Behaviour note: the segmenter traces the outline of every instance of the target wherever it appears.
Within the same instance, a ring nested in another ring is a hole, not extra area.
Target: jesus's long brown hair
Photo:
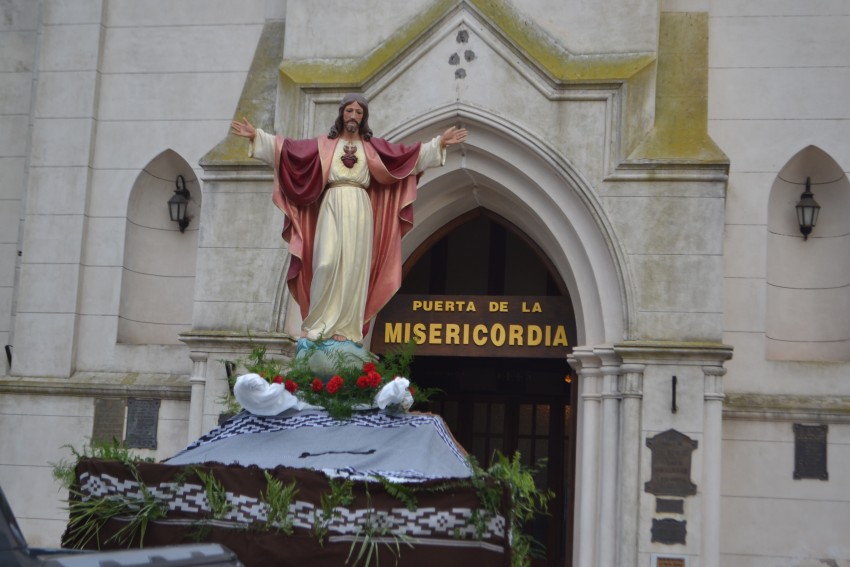
[[[363,117],[359,126],[359,133],[361,138],[365,141],[369,141],[373,134],[372,130],[368,127],[368,119],[369,113],[368,106],[368,102],[364,96],[356,93],[352,93],[344,96],[339,106],[338,115],[328,134],[328,138],[332,139],[336,139],[344,129],[344,108],[355,101],[363,108]]]

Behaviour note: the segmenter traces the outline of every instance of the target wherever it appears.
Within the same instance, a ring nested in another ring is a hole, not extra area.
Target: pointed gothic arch
[[[577,345],[620,341],[627,337],[634,318],[631,283],[621,246],[609,224],[598,197],[584,177],[544,141],[499,117],[489,115],[476,108],[454,107],[434,110],[390,132],[388,138],[408,142],[438,134],[448,125],[461,123],[472,132],[463,152],[452,152],[444,167],[426,172],[421,181],[415,208],[416,223],[401,244],[404,262],[440,228],[476,208],[484,208],[504,219],[523,233],[549,262],[573,301],[577,325]]]

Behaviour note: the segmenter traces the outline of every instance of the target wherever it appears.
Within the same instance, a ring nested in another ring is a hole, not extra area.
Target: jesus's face
[[[345,128],[347,132],[353,134],[359,132],[360,123],[362,122],[364,111],[360,104],[356,102],[352,102],[345,107],[343,111],[343,120]]]

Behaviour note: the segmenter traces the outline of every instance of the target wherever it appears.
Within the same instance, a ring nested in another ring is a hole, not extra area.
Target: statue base
[[[326,380],[336,374],[339,367],[361,366],[367,362],[374,360],[374,356],[362,346],[350,340],[341,341],[330,339],[315,341],[303,337],[297,341],[295,360],[299,361],[306,358],[308,368],[320,378]]]

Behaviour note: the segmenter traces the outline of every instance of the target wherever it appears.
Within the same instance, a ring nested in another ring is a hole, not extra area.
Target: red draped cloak
[[[401,285],[401,238],[414,226],[412,205],[416,197],[417,177],[413,173],[420,151],[420,143],[409,146],[389,143],[385,140],[374,137],[363,145],[371,180],[370,186],[366,189],[371,201],[374,225],[370,272],[364,318],[364,335],[367,331],[370,321],[395,293]],[[338,139],[330,139],[326,136],[308,140],[294,140],[277,136],[275,146],[275,179],[273,201],[285,214],[282,236],[289,246],[290,258],[287,281],[290,291],[300,307],[302,319],[306,319],[310,304],[310,288],[313,272],[313,251],[316,227],[321,201],[330,171],[330,164]]]

